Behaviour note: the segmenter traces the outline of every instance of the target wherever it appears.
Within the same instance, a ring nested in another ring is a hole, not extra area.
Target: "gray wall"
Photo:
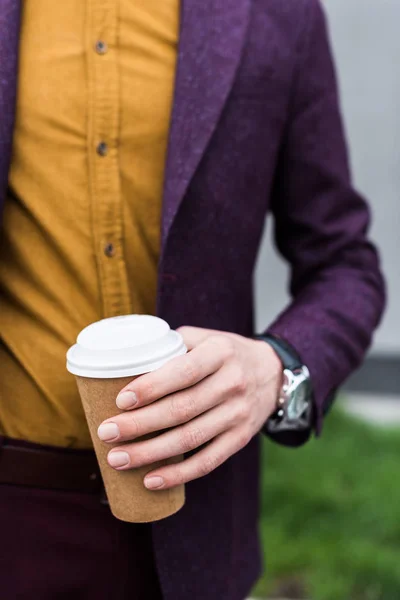
[[[400,37],[398,32],[400,20],[400,0],[325,0],[341,90],[342,104],[351,155],[353,172],[356,185],[370,200],[373,211],[373,221],[372,236],[379,246],[389,287],[389,305],[385,319],[376,336],[373,353],[380,354],[400,354],[400,318],[396,310],[396,301],[400,296],[400,256],[397,251],[400,221],[399,187],[400,181],[400,145],[399,141],[400,119]],[[287,268],[271,249],[271,244],[268,231],[260,253],[256,276],[256,313],[258,329],[268,324],[287,302],[286,288]]]

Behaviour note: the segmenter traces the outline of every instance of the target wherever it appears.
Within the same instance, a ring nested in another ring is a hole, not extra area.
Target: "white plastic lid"
[[[67,370],[74,375],[91,378],[113,378],[138,375],[152,371],[160,367],[170,359],[185,354],[187,350],[179,333],[170,329],[168,323],[157,317],[146,315],[129,315],[104,319],[88,326],[81,331],[77,338],[77,343],[67,351]]]

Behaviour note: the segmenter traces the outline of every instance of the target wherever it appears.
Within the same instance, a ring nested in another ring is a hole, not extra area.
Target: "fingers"
[[[205,444],[223,432],[242,423],[243,417],[243,402],[226,402],[212,409],[182,426],[177,427],[152,439],[119,446],[110,451],[108,458],[110,465],[122,469],[136,468],[142,466],[152,464],[158,461],[190,452]],[[125,464],[116,464],[116,456],[120,454],[125,452]]]
[[[148,489],[166,489],[180,485],[207,475],[217,468],[233,455],[247,445],[252,437],[245,432],[236,428],[229,431],[226,431],[214,439],[214,441],[203,449],[180,463],[161,468],[147,474],[144,481],[145,485]]]
[[[136,409],[147,405],[168,395],[183,389],[191,387],[221,368],[228,355],[229,340],[225,342],[223,336],[211,336],[187,354],[173,359],[157,370],[142,376],[134,380],[123,389],[118,396],[116,402],[118,407],[123,410]]]
[[[221,370],[202,381],[197,385],[166,397],[150,405],[134,411],[128,411],[107,420],[99,428],[98,433],[103,442],[129,441],[147,434],[160,431],[183,424],[221,403],[227,396],[224,385],[224,378]]]
[[[98,430],[99,438],[105,442],[119,442],[130,441],[153,432],[157,432],[184,424],[192,420],[227,400],[231,400],[242,394],[242,374],[230,365],[224,365],[221,369],[196,385],[166,397],[148,406],[132,411],[127,411],[105,421],[100,426]]]

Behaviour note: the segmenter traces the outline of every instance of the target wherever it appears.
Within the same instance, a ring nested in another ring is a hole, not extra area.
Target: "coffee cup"
[[[178,456],[143,467],[116,472],[107,462],[107,455],[112,448],[121,446],[121,443],[106,443],[101,441],[97,434],[98,427],[103,421],[123,412],[116,406],[116,397],[125,386],[134,379],[159,368],[173,358],[186,353],[186,348],[179,333],[170,329],[169,325],[160,318],[147,315],[129,315],[104,319],[94,323],[82,330],[78,336],[76,344],[69,349],[67,355],[67,370],[75,376],[103,480],[110,508],[115,517],[124,521],[137,523],[157,521],[175,513],[183,506],[185,499],[184,485],[167,490],[151,491],[144,487],[144,478],[147,473],[162,466],[179,462],[184,457]],[[145,439],[153,437],[158,433],[151,433]],[[141,440],[136,438],[133,443]]]

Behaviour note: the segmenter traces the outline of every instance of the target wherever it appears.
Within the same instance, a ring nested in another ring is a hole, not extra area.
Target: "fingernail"
[[[106,423],[99,426],[98,431],[98,437],[103,441],[110,441],[115,439],[119,437],[120,433],[119,428],[116,423]]]
[[[137,398],[135,393],[131,391],[125,391],[123,392],[122,392],[117,396],[116,403],[118,407],[119,408],[123,410],[129,409],[134,407],[137,403]]]
[[[130,460],[128,453],[124,452],[113,452],[108,455],[108,463],[113,467],[120,467],[128,465]]]
[[[164,480],[162,477],[158,476],[151,476],[153,477],[145,478],[144,483],[146,488],[149,489],[156,489],[162,487],[164,484]]]

